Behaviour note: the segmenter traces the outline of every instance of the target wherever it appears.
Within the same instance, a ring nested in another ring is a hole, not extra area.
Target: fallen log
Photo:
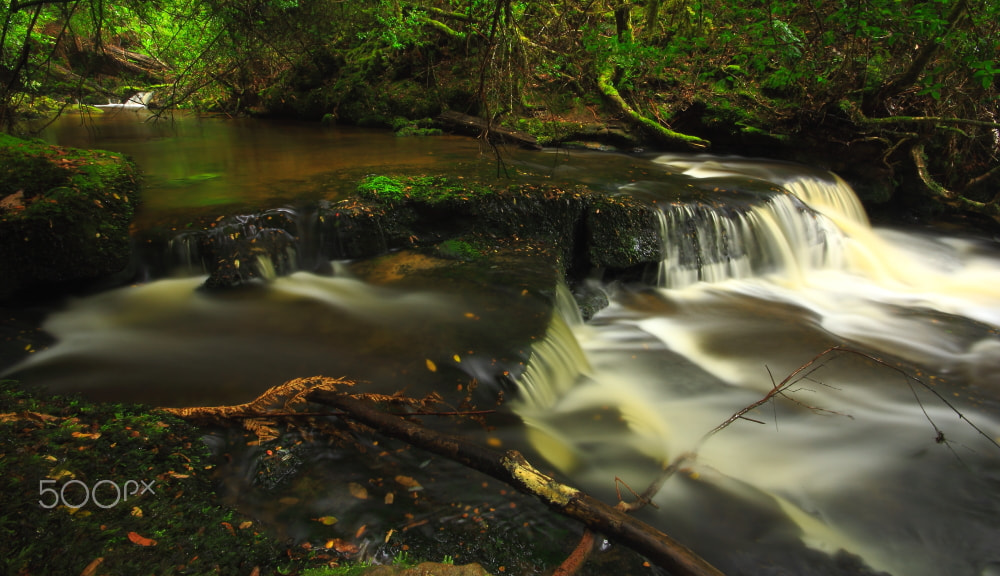
[[[660,531],[612,506],[598,500],[581,491],[561,483],[537,470],[516,450],[501,451],[473,443],[459,436],[434,431],[379,409],[371,402],[357,399],[349,394],[327,390],[315,390],[305,395],[308,401],[338,408],[350,418],[372,428],[381,434],[403,440],[426,451],[441,455],[496,478],[527,494],[534,495],[556,511],[581,522],[588,528],[604,535],[638,552],[676,576],[722,576],[720,571],[682,544]]]
[[[446,109],[436,119],[447,127],[457,132],[475,136],[482,136],[490,142],[507,144],[512,143],[525,148],[537,150],[542,148],[535,137],[527,133],[511,130],[494,125],[481,118]]]

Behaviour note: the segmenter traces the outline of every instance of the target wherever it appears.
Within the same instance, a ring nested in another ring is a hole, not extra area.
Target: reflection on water
[[[99,397],[174,404],[245,400],[274,383],[318,373],[369,380],[379,391],[420,393],[476,380],[502,389],[504,371],[516,376],[522,392],[511,404],[524,424],[494,431],[504,444],[538,452],[580,486],[613,501],[616,476],[640,492],[676,456],[698,448],[698,458],[667,482],[643,516],[732,574],[857,574],[859,565],[900,576],[995,574],[1000,566],[1000,449],[967,425],[972,420],[993,440],[1000,437],[1000,251],[992,242],[870,227],[853,194],[838,179],[816,170],[733,158],[570,155],[561,152],[517,158],[518,170],[590,183],[611,193],[631,194],[662,206],[666,242],[659,286],[604,285],[612,304],[584,324],[562,290],[546,338],[524,345],[545,329],[548,308],[536,292],[512,286],[505,270],[453,285],[429,283],[416,290],[374,286],[375,278],[396,278],[388,272],[330,278],[300,272],[260,289],[214,296],[196,290],[202,278],[163,280],[77,300],[45,323],[60,342],[15,369],[15,375],[66,390],[86,390]],[[145,131],[128,122],[98,123],[72,137],[54,130],[62,142],[127,150],[149,174],[148,213],[209,204],[240,205],[330,192],[332,183],[358,167],[463,170],[475,163],[476,143],[457,139],[403,139],[372,132],[238,121],[191,119]],[[771,391],[774,384],[834,344],[851,346],[911,373],[961,411],[962,418],[930,392],[892,369],[859,355],[826,356],[782,395],[702,443],[705,433]],[[357,510],[357,523],[345,527],[347,539],[361,525],[376,533],[376,518]],[[244,504],[270,515],[264,501]]]
[[[132,156],[145,173],[142,218],[153,219],[165,213],[180,211],[188,215],[201,209],[212,211],[242,209],[345,194],[365,172],[407,168],[413,170],[456,170],[458,164],[475,165],[480,145],[473,139],[447,136],[431,138],[397,137],[390,132],[341,127],[326,129],[308,123],[217,117],[197,117],[180,113],[159,118],[145,111],[122,111],[61,118],[42,134],[44,138],[61,145],[122,151]]]

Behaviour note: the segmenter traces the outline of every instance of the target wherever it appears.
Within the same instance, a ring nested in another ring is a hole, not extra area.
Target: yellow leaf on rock
[[[432,360],[428,359],[426,361],[426,365],[429,371],[434,372],[438,371],[436,365]]]
[[[63,469],[54,469],[48,474],[48,478],[54,480],[59,480],[68,477],[71,479],[75,478],[75,474],[69,470]]]

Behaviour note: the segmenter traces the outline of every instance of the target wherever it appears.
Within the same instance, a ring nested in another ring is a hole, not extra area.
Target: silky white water
[[[1000,573],[1000,450],[968,425],[973,421],[993,440],[1000,436],[1000,252],[994,240],[872,227],[852,192],[832,174],[796,166],[732,158],[558,154],[530,156],[538,171],[571,172],[593,188],[646,198],[661,208],[664,258],[651,285],[601,284],[612,304],[584,323],[565,289],[557,297],[559,311],[544,340],[529,340],[549,321],[548,280],[522,287],[518,269],[482,271],[451,286],[451,278],[411,287],[382,286],[339,270],[333,279],[301,271],[244,291],[212,294],[198,289],[205,277],[162,279],[73,300],[48,316],[43,326],[56,342],[4,374],[63,392],[80,392],[101,399],[179,405],[245,402],[276,383],[314,374],[355,378],[384,393],[443,393],[458,406],[476,381],[479,404],[494,407],[498,387],[523,420],[491,432],[507,447],[537,452],[539,468],[557,468],[573,484],[614,502],[617,479],[640,492],[669,461],[697,447],[699,455],[667,482],[642,516],[731,574],[863,574],[987,576]],[[238,123],[217,134],[215,124],[202,127],[211,138],[128,136],[109,143],[145,162],[153,184],[138,225],[163,218],[165,209],[191,205],[221,216],[222,206],[316,190],[309,178],[330,170],[331,157],[346,166],[384,170],[387,163],[437,167],[467,157],[474,143],[438,141],[418,145],[350,133],[254,132]],[[762,406],[702,443],[705,434],[764,395],[800,365],[815,360],[814,369],[787,389],[787,395]],[[365,525],[373,541],[404,521],[387,522],[381,534],[370,516],[343,513],[337,526],[347,538]],[[203,273],[178,235],[173,274]],[[853,353],[816,357],[837,344],[883,359],[889,368]],[[962,420],[939,398],[892,368],[917,378],[961,410]],[[418,271],[425,261],[398,254],[400,267]],[[516,391],[496,383],[509,374],[519,377]],[[314,524],[315,513],[299,518],[300,527]]]
[[[831,175],[787,176],[784,167],[720,161],[710,166],[695,162],[688,171],[698,177],[747,176],[765,178],[789,191],[742,211],[724,213],[684,204],[664,205],[664,256],[657,287],[611,286],[612,304],[588,323],[572,322],[569,342],[560,319],[545,349],[537,349],[532,362],[546,364],[550,349],[579,350],[580,363],[554,379],[559,383],[556,398],[526,395],[519,407],[539,452],[586,488],[613,497],[616,477],[641,493],[668,461],[695,449],[698,457],[665,484],[645,516],[725,570],[769,574],[762,566],[783,566],[794,573],[851,573],[842,557],[825,567],[809,552],[848,553],[872,569],[898,575],[993,574],[1000,566],[1000,446],[1000,336],[1000,260],[993,245],[979,240],[871,228],[848,186]],[[815,364],[780,396],[702,443],[705,434],[763,396],[799,366]],[[831,346],[845,346],[864,354],[835,353],[816,359]],[[922,385],[953,403],[951,408]],[[685,261],[685,248],[698,255]]]

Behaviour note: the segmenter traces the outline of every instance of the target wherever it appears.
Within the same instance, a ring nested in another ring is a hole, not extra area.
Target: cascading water
[[[995,574],[1000,570],[999,540],[1000,434],[997,393],[1000,388],[1000,261],[976,240],[872,229],[849,187],[833,175],[790,172],[785,166],[722,160],[709,165],[694,162],[685,172],[716,189],[739,188],[746,178],[763,179],[782,188],[736,206],[653,196],[663,215],[664,258],[657,287],[618,287],[610,306],[586,324],[555,319],[547,340],[531,360],[550,367],[529,367],[531,392],[523,395],[518,408],[540,453],[591,491],[613,498],[616,476],[641,492],[676,455],[698,449],[697,462],[667,482],[655,499],[661,510],[646,518],[691,546],[728,573],[770,573],[770,565],[795,574],[854,574],[869,569],[898,575]],[[833,345],[845,345],[864,353],[825,356],[783,398],[769,402],[703,443],[704,435],[737,411],[763,397],[777,382]],[[904,369],[956,405],[962,416],[923,388],[870,357]],[[535,374],[557,373],[548,396]],[[575,368],[562,353],[553,363],[547,350],[574,350]],[[978,424],[989,439],[966,425],[966,419]]]
[[[181,131],[132,122],[82,132],[61,144],[106,147],[134,154],[152,184],[136,227],[141,230],[209,219],[211,232],[177,236],[167,257],[166,242],[139,243],[152,252],[150,278],[165,278],[69,301],[42,326],[57,342],[3,373],[62,392],[82,392],[99,399],[178,405],[245,402],[276,382],[320,373],[369,381],[366,390],[419,396],[434,390],[459,407],[477,382],[473,403],[493,408],[508,372],[522,389],[504,400],[520,414],[487,433],[506,448],[535,449],[574,484],[613,503],[618,479],[640,492],[677,456],[697,448],[698,456],[667,482],[641,515],[730,574],[860,574],[994,576],[1000,573],[1000,461],[995,447],[966,424],[973,422],[994,439],[1000,436],[1000,253],[994,241],[871,227],[851,190],[831,174],[798,166],[733,158],[534,153],[516,167],[614,194],[629,194],[659,208],[664,230],[662,280],[651,285],[603,285],[611,304],[585,323],[561,288],[557,314],[543,339],[553,276],[523,264],[486,265],[461,279],[425,253],[401,251],[371,262],[335,263],[351,270],[331,277],[309,272],[335,255],[337,238],[316,238],[315,212],[264,210],[287,202],[297,206],[322,197],[319,181],[350,187],[366,171],[467,171],[479,146],[474,141],[405,139],[378,133],[237,121],[180,123]],[[377,520],[374,502],[345,496],[331,510],[328,489],[358,479],[333,448],[317,448],[341,481],[302,482],[323,487],[317,500],[300,500],[297,539],[322,515],[335,514],[345,540],[362,531],[374,541],[418,516],[432,540],[442,533],[455,493],[476,488],[443,471],[406,510],[395,500],[396,521]],[[834,344],[850,346],[914,375],[960,410],[964,420],[923,387],[863,355],[826,355],[785,393],[703,442],[704,434],[771,391],[775,383]],[[270,241],[275,280],[243,290],[213,292],[199,289],[221,256],[236,269],[256,268],[256,242],[230,244],[231,236]],[[539,513],[503,521],[498,511],[491,526],[537,541]],[[288,518],[283,499],[270,492],[260,498],[277,517]],[[444,511],[417,507],[437,488]],[[247,205],[263,210],[256,217],[235,217]],[[127,122],[130,115],[108,115],[101,122]],[[419,473],[442,470],[436,462]]]

